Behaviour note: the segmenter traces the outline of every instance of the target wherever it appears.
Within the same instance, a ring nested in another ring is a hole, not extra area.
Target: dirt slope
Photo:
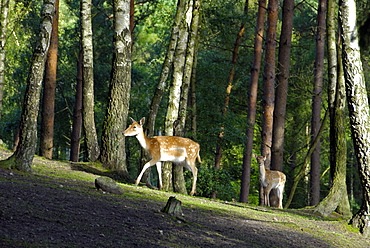
[[[357,233],[349,231],[345,225],[338,221],[321,220],[302,210],[279,210],[246,205],[212,201],[203,198],[181,195],[122,184],[125,193],[121,195],[108,194],[95,189],[92,179],[99,176],[98,170],[79,167],[70,164],[36,158],[34,173],[31,175],[0,168],[0,247],[293,247],[370,247],[370,242]],[[174,196],[183,203],[184,221],[172,218],[159,210],[164,207],[169,196]],[[54,168],[47,173],[45,175],[45,168]],[[59,176],[67,174],[69,179],[64,179]],[[2,159],[10,154],[4,153]]]

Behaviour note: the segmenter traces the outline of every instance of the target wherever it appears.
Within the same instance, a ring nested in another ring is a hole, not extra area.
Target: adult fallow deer
[[[278,207],[279,208],[283,208],[282,203],[284,187],[285,186],[286,178],[285,174],[279,171],[273,171],[265,168],[265,164],[266,157],[254,155],[259,165],[260,173],[260,177],[259,177],[263,190],[264,202],[266,206],[270,206],[269,195],[271,190],[273,189],[277,189],[277,195],[279,200]]]
[[[180,164],[191,171],[193,175],[193,180],[192,189],[189,195],[194,195],[196,192],[196,188],[197,174],[198,170],[195,165],[196,158],[201,163],[199,152],[200,148],[199,144],[187,138],[172,136],[156,136],[152,138],[148,138],[144,133],[143,129],[143,125],[145,121],[144,117],[138,122],[131,118],[132,123],[124,132],[124,136],[136,136],[140,144],[151,156],[151,160],[145,164],[142,170],[138,176],[135,184],[138,185],[145,171],[150,167],[156,164],[159,180],[159,188],[162,189],[162,175],[161,162],[168,161]]]

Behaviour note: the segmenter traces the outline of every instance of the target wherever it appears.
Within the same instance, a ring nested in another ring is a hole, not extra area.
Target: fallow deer
[[[189,195],[194,195],[196,192],[196,188],[197,174],[198,170],[195,165],[195,160],[198,159],[198,162],[201,163],[199,152],[200,148],[199,144],[187,138],[172,136],[156,136],[152,138],[148,138],[144,133],[143,126],[145,119],[144,117],[138,122],[131,118],[132,123],[124,132],[124,136],[136,136],[140,144],[145,150],[149,152],[151,159],[150,161],[146,163],[137,178],[135,184],[138,185],[145,171],[150,167],[156,164],[159,180],[159,189],[162,189],[162,174],[161,162],[168,161],[180,164],[191,171],[193,175],[193,180],[192,189]]]
[[[263,189],[264,202],[266,206],[270,206],[269,196],[270,192],[272,189],[276,189],[278,198],[279,199],[278,208],[283,208],[282,203],[283,197],[283,193],[286,180],[286,177],[284,173],[279,171],[273,171],[265,168],[265,164],[266,157],[254,155],[259,165],[260,175],[260,177],[259,177],[261,185]]]

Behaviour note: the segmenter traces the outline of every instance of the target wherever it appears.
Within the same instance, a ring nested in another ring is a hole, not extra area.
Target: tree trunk
[[[361,233],[367,238],[370,232],[369,228],[370,224],[368,216],[370,215],[370,188],[367,186],[370,185],[370,172],[368,166],[370,163],[370,114],[364,76],[360,54],[360,49],[358,43],[358,36],[356,22],[356,4],[354,0],[342,0],[340,3],[340,17],[343,39],[343,52],[342,56],[346,87],[347,100],[349,109],[351,129],[355,152],[359,166],[359,173],[362,189],[362,204],[360,210],[352,217],[351,222],[352,225],[359,228]]]
[[[220,131],[216,145],[215,158],[215,168],[220,169],[221,167],[222,151],[222,147],[224,134],[224,130],[225,126],[224,123],[227,113],[229,107],[230,97],[233,85],[233,81],[235,72],[235,65],[237,61],[238,57],[238,54],[240,45],[243,34],[246,27],[246,21],[244,21],[241,25],[237,34],[236,39],[234,44],[234,48],[232,52],[231,67],[228,79],[227,78],[226,96],[224,100],[224,106],[222,110],[223,122],[220,128]],[[244,8],[245,19],[247,17],[248,9],[248,4],[249,0],[246,0]]]
[[[275,105],[273,125],[273,129],[271,167],[272,169],[282,171],[283,167],[284,137],[285,133],[285,125],[286,107],[288,91],[288,84],[290,65],[291,40],[292,36],[294,0],[285,0],[283,4],[283,11],[282,28],[279,45],[278,66],[277,83],[275,99]]]
[[[328,40],[328,57],[329,79],[329,103],[330,125],[330,142],[331,158],[330,160],[333,180],[331,188],[328,195],[315,207],[315,211],[318,212],[324,216],[328,216],[340,206],[339,213],[344,215],[346,217],[351,217],[350,207],[347,193],[346,176],[347,154],[346,138],[345,115],[345,103],[346,99],[345,94],[345,85],[343,71],[341,64],[340,56],[337,55],[336,20],[337,13],[335,0],[328,0],[327,24]],[[340,46],[338,50],[340,52]]]
[[[257,94],[258,86],[258,81],[260,70],[262,57],[263,47],[263,41],[264,25],[266,9],[266,0],[259,0],[259,5],[257,17],[257,24],[255,37],[254,42],[254,54],[253,63],[251,68],[251,72],[249,88],[247,118],[246,142],[246,146],[244,150],[243,159],[242,172],[241,183],[240,202],[248,202],[250,185],[251,162],[253,146],[254,130],[256,115]]]
[[[113,4],[114,14],[114,40],[115,50],[112,68],[112,76],[110,85],[108,106],[103,125],[102,144],[102,149],[101,160],[105,166],[111,169],[115,169],[120,174],[128,180],[131,181],[127,168],[126,162],[125,141],[123,134],[124,129],[127,122],[127,118],[129,106],[131,82],[131,40],[129,14],[130,14],[130,0],[114,0]]]
[[[41,126],[40,145],[40,155],[48,159],[52,159],[53,153],[54,120],[55,93],[57,76],[58,45],[58,30],[59,8],[59,0],[55,0],[55,10],[51,36],[50,45],[48,52],[45,68],[44,85],[44,89],[41,114],[42,116]]]
[[[71,136],[71,142],[70,161],[74,162],[78,162],[79,160],[80,146],[81,135],[82,123],[82,102],[83,88],[82,69],[83,57],[82,52],[82,48],[80,47],[79,55],[77,65],[77,75],[76,92],[74,108],[73,117],[72,129]]]
[[[45,65],[47,54],[49,48],[52,29],[53,17],[55,10],[55,0],[44,0],[41,17],[40,32],[38,35],[38,40],[34,51],[29,75],[27,81],[27,86],[25,94],[20,124],[20,129],[19,142],[13,155],[9,158],[8,158],[6,163],[12,168],[22,171],[30,172],[33,159],[36,150],[37,140],[37,122],[40,100],[40,96]]]
[[[173,63],[174,54],[176,49],[177,41],[179,34],[179,26],[185,12],[186,0],[178,0],[176,16],[173,24],[171,37],[166,56],[162,69],[160,79],[153,97],[149,111],[148,116],[146,123],[146,135],[150,137],[154,136],[154,131],[155,121],[166,84],[167,80],[171,67]]]
[[[270,0],[268,6],[268,16],[266,36],[266,52],[265,63],[264,78],[263,101],[263,109],[262,132],[262,137],[261,152],[262,156],[266,156],[265,167],[270,170],[271,154],[272,141],[273,119],[274,108],[275,92],[275,69],[276,37],[276,32],[278,16],[279,1],[275,0]],[[263,190],[261,185],[260,192],[260,199],[261,205],[265,205],[264,198],[262,192]]]
[[[326,0],[319,0],[319,4],[317,22],[316,45],[316,53],[314,73],[314,84],[312,106],[311,134],[311,143],[317,135],[318,131],[320,127],[321,111],[322,92],[323,78],[324,66],[325,44],[326,22]],[[311,167],[310,188],[310,192],[311,196],[310,205],[315,205],[319,203],[320,199],[320,140],[311,157]]]
[[[279,45],[278,66],[277,83],[275,99],[275,108],[274,112],[272,141],[271,156],[271,168],[274,170],[283,171],[283,161],[285,126],[286,107],[288,91],[288,83],[290,64],[291,43],[293,23],[293,16],[294,0],[286,0],[283,2],[282,27]],[[273,189],[270,194],[270,202],[271,206],[278,207],[279,204],[276,189]]]
[[[177,41],[179,34],[179,26],[184,14],[185,10],[185,5],[186,1],[179,0],[177,6],[177,10],[172,28],[172,32],[169,45],[168,46],[167,54],[163,65],[159,81],[153,97],[151,103],[148,114],[145,128],[145,132],[148,137],[154,136],[155,121],[158,111],[167,83],[168,76],[173,62],[174,54],[176,49]],[[145,153],[142,153],[141,165],[144,165],[148,159]],[[150,171],[146,171],[143,177],[147,184],[150,184],[149,177],[147,176]],[[141,170],[142,166],[138,169]]]
[[[266,36],[266,46],[265,67],[264,72],[263,105],[262,137],[261,152],[262,156],[266,156],[265,166],[268,170],[270,168],[271,156],[272,139],[273,117],[274,108],[275,90],[275,64],[276,42],[276,32],[278,16],[278,12],[279,2],[276,0],[271,0],[268,4],[268,16]]]
[[[0,3],[0,55],[0,118],[1,120],[3,106],[2,108],[3,97],[5,74],[5,58],[6,60],[5,48],[7,36],[7,25],[8,21],[9,3],[10,0],[1,0]]]
[[[199,17],[200,1],[198,0],[191,0],[189,6],[189,10],[192,6],[192,14],[191,23],[187,23],[190,27],[186,53],[184,73],[183,77],[183,81],[181,89],[181,96],[179,110],[179,114],[178,123],[175,128],[175,136],[185,136],[185,125],[187,113],[188,100],[189,96],[189,87],[192,75],[194,57],[196,53],[196,42],[197,38]],[[175,192],[186,194],[185,180],[182,166],[176,166],[173,170],[174,184],[174,188]]]
[[[92,26],[91,15],[91,0],[81,0],[81,35],[82,39],[83,59],[83,125],[85,133],[85,138],[87,154],[87,160],[92,162],[97,160],[100,153],[100,149],[98,143],[97,134],[94,117],[94,86],[93,51]]]
[[[192,11],[192,3],[190,6],[188,0],[187,0],[185,10],[183,14],[183,20],[180,24],[179,29],[179,35],[176,48],[174,60],[174,64],[173,81],[169,93],[169,100],[166,117],[165,126],[165,135],[170,136],[174,135],[174,124],[178,121],[179,115],[181,93],[181,89],[183,82],[185,63],[186,52],[189,34],[186,26],[191,24],[187,21],[191,21]],[[166,162],[163,165],[163,171],[162,175],[163,181],[163,188],[168,191],[171,191],[173,188],[173,168],[172,163]]]

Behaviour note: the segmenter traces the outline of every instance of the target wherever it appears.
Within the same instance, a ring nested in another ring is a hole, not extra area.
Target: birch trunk
[[[113,4],[114,14],[114,41],[115,49],[109,95],[109,100],[103,128],[102,141],[102,149],[101,160],[106,167],[117,170],[117,172],[131,182],[126,163],[125,142],[123,132],[126,126],[130,99],[131,79],[131,45],[130,22],[130,0],[114,0]]]
[[[55,4],[56,0],[44,0],[41,16],[40,33],[39,33],[31,64],[30,72],[27,80],[27,84],[20,123],[20,127],[19,142],[13,155],[4,162],[12,168],[22,171],[31,172],[33,159],[36,150],[37,140],[37,120],[39,108],[41,91],[45,65],[47,54],[49,48],[52,29],[53,17],[55,10]]]
[[[166,119],[165,124],[165,135],[170,136],[174,135],[174,125],[176,120],[177,122],[179,115],[180,102],[181,94],[181,89],[183,82],[185,63],[186,52],[189,33],[187,29],[187,26],[191,19],[192,13],[192,3],[189,7],[189,2],[190,1],[186,0],[185,8],[185,12],[183,14],[184,19],[180,22],[179,31],[179,35],[175,52],[174,59],[174,65],[173,79],[169,94],[169,101],[167,109]],[[163,181],[163,188],[168,191],[171,191],[173,188],[173,169],[172,163],[166,162],[163,165],[163,171],[162,175]]]
[[[185,136],[185,124],[187,115],[187,111],[189,92],[189,88],[192,75],[194,57],[196,53],[196,44],[198,28],[199,16],[200,0],[191,0],[189,6],[189,10],[187,11],[192,11],[192,17],[187,19],[187,31],[189,34],[187,45],[184,73],[183,78],[183,82],[181,90],[181,94],[179,110],[178,124],[175,128],[175,136]],[[184,170],[182,166],[175,166],[173,170],[174,182],[174,188],[175,192],[183,193],[185,194],[187,193],[185,185]]]
[[[4,84],[5,76],[4,78],[5,68],[5,58],[6,60],[5,47],[6,44],[7,30],[8,15],[9,9],[9,1],[11,0],[1,0],[0,3],[0,55],[0,118],[1,120],[2,112],[2,106],[3,98]]]
[[[342,30],[343,44],[342,55],[345,79],[347,99],[349,111],[352,136],[356,155],[358,163],[359,173],[362,189],[362,205],[359,211],[352,217],[351,222],[352,225],[359,228],[361,233],[367,238],[370,233],[369,228],[370,224],[369,220],[370,212],[370,173],[369,169],[370,161],[370,114],[363,70],[360,54],[360,50],[358,42],[358,35],[356,23],[356,4],[354,0],[344,0],[340,2],[340,18]]]
[[[330,164],[332,173],[333,181],[328,195],[315,207],[315,211],[318,212],[324,216],[327,216],[337,209],[339,213],[346,217],[351,217],[350,207],[347,192],[346,178],[347,154],[345,116],[345,104],[346,100],[345,85],[342,64],[340,59],[340,45],[337,53],[337,41],[336,32],[337,28],[336,17],[338,12],[336,8],[336,2],[333,0],[328,0],[327,22],[328,52],[329,86],[329,103],[330,125],[330,139],[331,155]]]
[[[83,54],[83,125],[85,133],[85,137],[87,154],[87,160],[92,162],[97,160],[99,156],[100,151],[98,143],[97,134],[94,117],[94,82],[93,49],[92,27],[91,12],[91,6],[92,4],[91,0],[81,0],[81,35]]]

